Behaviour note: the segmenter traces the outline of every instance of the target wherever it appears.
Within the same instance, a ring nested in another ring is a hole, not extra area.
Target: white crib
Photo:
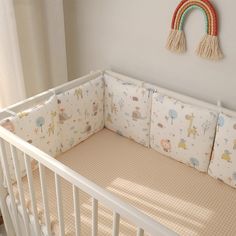
[[[0,195],[1,209],[7,233],[10,236],[16,235],[20,236],[24,235],[31,236],[34,231],[38,236],[43,234],[40,228],[38,216],[30,163],[30,158],[36,160],[39,165],[40,179],[42,192],[42,196],[44,208],[44,216],[46,220],[46,231],[48,236],[52,235],[50,224],[50,214],[48,206],[48,200],[45,175],[45,167],[54,172],[55,178],[55,186],[57,197],[57,202],[59,225],[59,231],[61,236],[65,235],[61,195],[61,186],[60,182],[62,178],[70,182],[73,187],[74,208],[76,236],[80,236],[80,210],[78,205],[80,189],[92,197],[92,217],[91,221],[92,235],[96,236],[99,222],[97,218],[98,212],[98,202],[100,202],[113,211],[113,236],[119,235],[119,226],[120,218],[129,219],[137,228],[137,236],[143,236],[145,231],[152,235],[177,235],[165,227],[126,203],[122,201],[107,191],[103,189],[53,158],[0,126],[0,141],[2,165],[0,172]],[[60,93],[68,89],[83,83],[104,73],[103,72],[93,72],[89,75],[63,85],[25,100],[25,101],[16,104],[5,109],[1,113],[1,119],[12,113],[18,110],[23,109],[25,105],[33,104],[48,97],[53,93]],[[24,159],[29,186],[33,212],[33,219],[29,218],[25,204],[24,193],[22,186],[17,153],[17,149],[24,153]],[[10,145],[11,154],[14,166],[17,183],[23,220],[22,223],[19,215],[19,210],[15,201],[15,197],[13,193],[12,184],[10,177],[5,145]],[[10,194],[13,216],[15,218],[11,218],[6,201],[6,196]],[[4,170],[7,189],[3,184],[4,181],[3,172]]]
[[[45,168],[49,169],[54,173],[56,194],[57,198],[55,200],[57,204],[59,227],[59,235],[65,235],[65,229],[61,193],[63,190],[61,187],[61,180],[64,179],[68,181],[73,188],[74,222],[77,236],[81,235],[80,228],[81,223],[80,216],[79,202],[80,190],[90,195],[92,199],[92,208],[91,227],[93,236],[98,235],[98,203],[102,203],[113,212],[112,236],[119,236],[119,225],[121,219],[127,220],[133,224],[136,228],[137,236],[142,236],[146,233],[155,236],[173,236],[177,234],[154,220],[135,208],[126,203],[106,190],[98,186],[60,162],[0,126],[0,155],[1,159],[0,178],[0,197],[1,209],[7,233],[10,236],[16,235],[20,236],[25,235],[29,236],[34,235],[43,235],[39,222],[31,167],[30,163],[32,158],[37,161],[39,170],[43,204],[46,229],[46,235],[53,235],[50,223],[50,213],[48,205],[47,180],[45,177]],[[1,111],[0,116],[0,120],[22,109],[30,104],[34,104],[50,96],[54,93],[57,94],[81,84],[104,73],[112,74],[114,76],[121,76],[109,71],[104,72],[98,71],[48,91],[11,106]],[[22,185],[22,179],[20,173],[18,155],[18,151],[22,152],[29,186],[30,195],[30,199],[32,206],[32,213],[33,217],[30,218],[25,203],[24,191]],[[185,96],[152,85],[146,84],[145,86],[154,90],[158,88],[158,90],[187,102],[199,105],[215,110],[221,109],[228,114],[232,113],[231,111]],[[19,195],[19,200],[20,204],[16,203],[6,155],[6,145],[10,145],[11,154],[14,166],[15,173]],[[6,201],[8,195],[10,196],[11,208],[12,213],[9,212],[9,207]],[[132,81],[132,79],[126,77],[126,80]],[[22,219],[19,212],[21,211]]]

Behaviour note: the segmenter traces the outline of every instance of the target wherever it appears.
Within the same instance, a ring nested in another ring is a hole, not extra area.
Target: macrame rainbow
[[[214,60],[222,59],[223,55],[219,46],[218,33],[218,29],[217,14],[212,4],[207,0],[182,0],[175,10],[172,21],[171,28],[172,28],[168,38],[167,47],[170,51],[176,52],[178,53],[182,53],[186,51],[186,42],[185,35],[183,31],[183,28],[186,17],[190,11],[194,9],[198,9],[202,11],[205,17],[206,21],[206,34],[200,43],[197,49],[197,54],[202,57]]]

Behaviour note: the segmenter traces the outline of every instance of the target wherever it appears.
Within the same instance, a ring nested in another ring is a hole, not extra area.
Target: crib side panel
[[[145,232],[151,235],[173,236],[177,234],[167,228],[141,212],[135,208],[122,201],[106,190],[100,187],[79,174],[39,149],[26,142],[4,128],[0,127],[0,141],[11,145],[11,150],[16,149],[24,154],[19,157],[25,157],[33,159],[38,163],[39,169],[39,180],[41,184],[41,191],[43,202],[43,208],[37,210],[39,220],[31,214],[30,204],[22,204],[22,202],[27,200],[21,191],[22,186],[19,176],[19,167],[16,163],[14,166],[18,181],[18,185],[13,190],[11,179],[9,173],[6,156],[2,155],[1,156],[4,161],[4,173],[6,176],[7,184],[7,188],[10,195],[11,208],[12,212],[11,216],[14,222],[14,228],[16,231],[16,235],[30,235],[31,231],[27,230],[27,217],[34,227],[34,233],[35,231],[35,221],[37,221],[43,234],[50,235],[65,235],[63,224],[65,222],[61,206],[61,199],[60,180],[63,179],[67,181],[74,189],[74,195],[71,190],[71,193],[74,198],[74,203],[78,198],[78,191],[85,192],[92,200],[92,206],[90,218],[91,222],[91,229],[93,236],[97,236],[99,223],[98,214],[98,204],[102,204],[114,213],[113,224],[114,229],[113,230],[115,236],[119,231],[119,217],[131,223],[136,229],[138,234],[141,235]],[[49,206],[49,199],[47,195],[47,185],[45,179],[45,168],[54,174],[56,179],[54,183],[54,187],[59,195],[56,202],[58,212],[59,227],[55,227],[58,223],[53,220]],[[79,216],[80,206],[75,204],[75,223],[81,223]],[[29,214],[21,219],[17,216],[21,213],[22,217],[26,210]],[[15,151],[11,153],[14,159],[18,158],[14,155]],[[76,231],[78,236],[80,232],[79,230],[80,224]],[[24,227],[24,234],[22,234],[22,224]]]
[[[0,179],[0,183],[6,184],[7,188],[3,188],[4,192],[0,191],[0,199],[6,223],[10,235],[32,235],[31,227],[33,225],[34,235],[39,235],[43,232],[48,235],[55,233],[59,235],[65,235],[64,220],[61,204],[61,198],[60,179],[64,179],[70,183],[74,190],[73,198],[75,209],[75,222],[77,224],[76,236],[80,235],[80,210],[77,202],[80,190],[87,193],[92,198],[91,227],[94,236],[98,234],[98,204],[102,203],[114,213],[113,224],[113,235],[119,235],[119,228],[120,218],[126,219],[133,223],[137,230],[137,235],[142,235],[146,232],[152,235],[174,236],[176,234],[162,225],[125,203],[108,192],[56,160],[41,150],[23,140],[7,130],[0,127],[1,155],[1,159],[3,166],[3,170],[5,178]],[[59,232],[50,217],[49,201],[47,195],[47,188],[45,178],[45,167],[55,174],[55,187],[58,194],[56,205],[57,203],[59,222]],[[53,93],[56,94],[65,92],[67,89],[72,88],[84,81],[88,81],[99,75],[95,73],[93,74],[59,87],[47,92],[41,96],[40,95],[10,107],[13,113],[19,111],[23,107],[47,97]],[[43,209],[37,209],[37,201],[34,195],[32,176],[32,168],[39,166],[41,189],[43,204]],[[18,164],[19,161],[23,161],[31,195],[30,202],[26,202],[26,199],[22,190],[22,185],[20,172],[21,170]],[[9,171],[8,159],[5,150],[5,145],[10,147],[10,153],[11,157],[14,161],[13,169],[16,178],[11,178]],[[10,203],[8,207],[6,203],[6,195],[9,194],[7,198]],[[12,185],[16,181],[17,180],[16,188],[12,189]],[[22,155],[15,156],[18,151]],[[31,160],[37,164],[31,165]],[[15,233],[9,230],[15,229]],[[44,215],[44,222],[41,220]],[[23,217],[19,217],[20,213]],[[43,222],[45,227],[43,229]]]

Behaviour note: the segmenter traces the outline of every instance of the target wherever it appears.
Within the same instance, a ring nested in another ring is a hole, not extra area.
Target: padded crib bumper
[[[147,83],[120,75],[109,71],[95,73],[91,76],[82,78],[44,93],[40,96],[6,109],[0,115],[0,125],[42,151],[56,158],[60,154],[69,150],[105,127],[146,147],[151,148],[164,155],[183,163],[222,181],[236,189],[236,113],[231,111],[184,96]],[[7,157],[11,182],[15,183],[17,179],[15,172],[16,165],[12,159],[13,150],[11,146],[6,146],[5,153]],[[25,176],[27,171],[25,165],[23,153],[17,150],[15,154],[19,157],[20,178]],[[54,233],[58,231],[58,223],[53,219],[49,219],[51,228]],[[40,224],[44,224],[42,216],[44,212],[39,208],[39,216]],[[27,200],[26,205],[27,211],[31,213],[31,201]],[[32,159],[31,164],[32,169],[38,168],[37,163]],[[14,192],[15,199],[19,202],[19,194]],[[35,102],[32,106],[31,100]]]
[[[72,84],[65,89],[59,88],[51,98],[25,110],[10,111],[13,115],[2,120],[1,125],[30,143],[49,154],[55,157],[61,153],[66,151],[78,144],[105,127],[119,134],[129,138],[147,147],[151,147],[159,152],[197,169],[202,172],[208,172],[212,176],[219,179],[236,188],[236,157],[236,140],[234,136],[236,119],[224,113],[219,114],[219,108],[215,106],[182,96],[147,83],[110,72],[104,72],[81,84]],[[13,165],[9,166],[14,180]],[[24,175],[24,167],[21,171]],[[224,140],[228,140],[226,144]]]

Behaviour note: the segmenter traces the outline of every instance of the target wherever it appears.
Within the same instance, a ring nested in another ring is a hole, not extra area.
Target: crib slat
[[[15,147],[11,145],[10,146],[11,154],[13,162],[15,174],[17,182],[17,188],[19,192],[19,196],[21,205],[22,206],[23,218],[25,226],[26,232],[27,235],[30,236],[29,219],[26,208],[25,202],[25,198],[24,194],[23,185],[21,177],[19,162],[17,154],[17,151]]]
[[[6,229],[6,233],[9,235],[15,235],[14,230],[10,216],[8,209],[7,203],[6,201],[6,197],[8,194],[7,190],[4,186],[3,184],[4,182],[3,174],[3,169],[1,161],[0,162],[0,184],[1,182],[0,189],[0,197],[1,209],[1,213],[3,217],[5,229]],[[0,160],[2,159],[0,153]],[[0,152],[1,154],[1,150]]]
[[[33,176],[31,168],[30,157],[28,157],[24,152],[24,159],[25,163],[26,171],[28,182],[30,195],[30,199],[32,207],[32,211],[34,218],[35,227],[37,235],[37,236],[41,236],[41,234],[39,222],[37,207],[36,203],[35,192],[33,182]]]
[[[48,197],[46,185],[45,176],[45,168],[40,162],[39,164],[40,181],[41,185],[42,195],[42,197],[44,209],[44,215],[46,224],[47,232],[48,236],[52,236],[51,229],[50,214],[49,212]]]
[[[1,186],[0,193],[0,202],[2,203],[1,206],[1,213],[3,217],[4,223],[5,228],[7,235],[15,235],[15,234],[12,223],[9,213],[8,208],[6,203],[6,199],[7,193],[3,186]],[[0,182],[3,183],[3,178],[0,178]]]
[[[60,236],[64,236],[65,234],[64,219],[63,208],[63,204],[61,192],[61,187],[60,176],[58,176],[55,172],[55,180],[56,190],[57,204],[58,214],[59,224],[59,228]]]
[[[6,150],[4,142],[1,137],[0,142],[1,156],[2,164],[4,169],[6,180],[7,186],[11,201],[12,208],[14,219],[16,235],[19,236],[21,236],[20,226],[18,218],[18,212],[13,191],[9,168],[7,158]]]
[[[116,236],[120,235],[119,234],[119,229],[120,219],[120,215],[118,213],[114,212],[113,215],[113,234],[111,235]]]
[[[79,192],[77,187],[73,185],[73,194],[74,208],[75,220],[75,224],[76,236],[80,236],[80,228],[81,224],[80,217],[80,211],[79,196]]]
[[[137,236],[144,236],[144,230],[140,228],[138,228],[137,231]]]
[[[92,198],[92,236],[97,236],[98,230],[98,201],[96,199]]]

